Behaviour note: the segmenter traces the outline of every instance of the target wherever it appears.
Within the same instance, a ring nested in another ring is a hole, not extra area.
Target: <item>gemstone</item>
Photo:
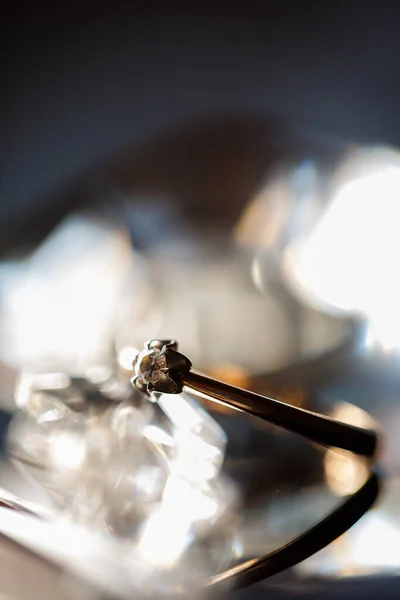
[[[110,421],[110,426],[122,449],[131,440],[142,435],[144,429],[150,422],[153,415],[153,405],[149,402],[145,402],[142,406],[138,407],[133,406],[130,402],[122,402],[110,411],[109,417]]]
[[[161,376],[161,370],[166,368],[166,358],[164,354],[162,354],[160,350],[156,348],[157,349],[145,350],[139,353],[135,362],[135,375],[139,377],[143,384],[147,385],[149,383],[157,383]]]
[[[184,477],[192,481],[200,482],[217,478],[221,470],[225,455],[227,440],[224,430],[206,411],[202,409],[196,401],[186,393],[176,395],[164,394],[159,397],[158,404],[170,423],[175,444],[174,451],[170,456],[171,464],[171,471],[177,475]]]

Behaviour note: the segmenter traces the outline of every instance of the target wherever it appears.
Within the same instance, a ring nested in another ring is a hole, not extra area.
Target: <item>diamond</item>
[[[152,349],[150,350],[142,350],[137,357],[135,364],[135,374],[139,377],[143,384],[147,385],[149,383],[157,383],[162,375],[162,369],[166,369],[166,356],[158,349]]]

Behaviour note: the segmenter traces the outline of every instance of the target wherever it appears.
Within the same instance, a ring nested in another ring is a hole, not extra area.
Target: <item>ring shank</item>
[[[319,444],[343,449],[362,456],[373,457],[377,446],[377,434],[372,430],[361,428],[340,422],[328,417],[311,412],[231,385],[196,372],[191,370],[184,374],[183,383],[187,388],[189,392],[211,399],[219,403],[262,419],[268,422],[303,436]]]
[[[208,586],[231,590],[238,589],[259,582],[299,563],[317,552],[332,542],[344,533],[360,519],[371,507],[375,502],[379,494],[381,483],[378,473],[371,471],[367,480],[358,491],[344,501],[338,508],[312,528],[282,547],[271,553],[262,557],[253,559],[232,568],[211,578],[207,582]]]

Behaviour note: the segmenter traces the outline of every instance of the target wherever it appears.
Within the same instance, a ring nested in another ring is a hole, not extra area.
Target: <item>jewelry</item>
[[[145,344],[145,349],[138,354],[133,363],[135,374],[131,381],[138,390],[157,399],[157,393],[179,394],[184,390],[248,414],[303,436],[321,445],[332,446],[372,459],[377,449],[377,435],[375,431],[357,427],[242,389],[193,371],[191,361],[178,351],[178,343],[174,340],[151,340]],[[379,493],[380,479],[377,472],[371,469],[367,480],[362,487],[326,518],[305,533],[281,548],[263,557],[250,560],[211,578],[207,581],[206,586],[229,586],[229,588],[240,588],[255,583],[286,569],[309,557],[332,542],[350,528],[374,503]]]
[[[372,457],[376,451],[377,441],[377,432],[342,423],[330,418],[242,389],[193,371],[191,361],[178,351],[178,343],[174,340],[151,340],[145,344],[145,349],[136,356],[133,365],[135,375],[131,380],[133,385],[140,391],[147,394],[160,393],[179,394],[186,388],[188,392],[203,397],[262,419],[268,422],[303,436],[322,445],[340,448],[362,456]]]
[[[131,555],[143,569],[145,583],[156,564],[162,578],[165,558],[172,559],[167,542],[165,551],[158,546],[161,539],[173,542],[178,538],[179,553],[185,550],[187,533],[205,526],[210,515],[210,527],[218,524],[219,514],[229,516],[229,498],[219,494],[227,492],[215,477],[222,465],[226,439],[218,424],[189,396],[195,394],[220,403],[291,431],[326,446],[334,446],[366,458],[371,465],[377,446],[377,432],[349,425],[222,382],[194,371],[189,359],[178,351],[178,344],[172,340],[151,340],[135,358],[133,386],[157,405],[141,400],[124,378],[124,387],[103,406],[100,400],[115,388],[113,379],[100,386],[103,391],[85,407],[85,393],[64,374],[56,374],[22,379],[16,405],[30,417],[8,435],[9,454],[28,467],[38,468],[43,478],[48,470],[50,480],[42,482],[64,499],[76,495],[71,511],[82,506],[84,519],[90,524],[98,515],[103,529],[105,524],[117,538],[126,534],[126,525],[134,529],[132,535],[128,532]],[[255,583],[295,565],[329,544],[349,529],[374,503],[379,493],[380,479],[377,472],[370,467],[364,484],[332,513],[300,536],[266,556],[249,560],[215,575],[218,569],[209,570],[199,578],[205,587],[220,587],[231,590]],[[0,513],[7,508],[26,513],[25,518],[42,517],[43,523],[51,524],[55,516],[0,489]],[[170,433],[154,426],[151,414],[162,411],[174,424]],[[197,412],[196,427],[182,421],[190,407]],[[12,537],[12,527],[4,530],[5,516],[0,526],[0,534]],[[191,521],[181,523],[185,537],[179,540],[177,523],[183,518]],[[222,520],[214,535],[219,536],[227,522]],[[157,454],[149,453],[148,443],[157,445]],[[104,495],[104,503],[96,504],[98,490]],[[91,388],[87,380],[78,385],[88,392]],[[177,576],[188,578],[186,561],[185,571],[176,571]],[[136,514],[139,504],[143,509],[144,520]],[[197,563],[195,559],[193,564],[197,583]],[[168,394],[180,394],[186,391],[190,393],[175,397]],[[34,444],[30,449],[30,433]],[[163,468],[165,458],[169,468]],[[141,533],[137,538],[136,526]]]

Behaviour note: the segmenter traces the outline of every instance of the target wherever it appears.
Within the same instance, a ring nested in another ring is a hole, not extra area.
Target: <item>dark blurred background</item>
[[[156,139],[208,119],[225,117],[230,150],[256,156],[267,141],[271,120],[290,132],[301,132],[309,141],[323,146],[348,141],[398,142],[397,111],[400,91],[397,75],[399,68],[398,36],[399,10],[397,2],[356,2],[329,4],[317,2],[216,3],[117,3],[86,2],[13,4],[5,9],[2,20],[2,95],[1,99],[2,201],[1,206],[2,246],[12,245],[12,233],[17,236],[24,224],[56,221],[73,200],[57,200],[53,198],[127,150],[132,151],[155,143]],[[234,148],[243,145],[243,129],[247,129],[247,150]],[[236,132],[230,120],[248,123]],[[283,144],[283,133],[275,134],[273,144]],[[254,165],[253,180],[257,181],[259,173]]]

